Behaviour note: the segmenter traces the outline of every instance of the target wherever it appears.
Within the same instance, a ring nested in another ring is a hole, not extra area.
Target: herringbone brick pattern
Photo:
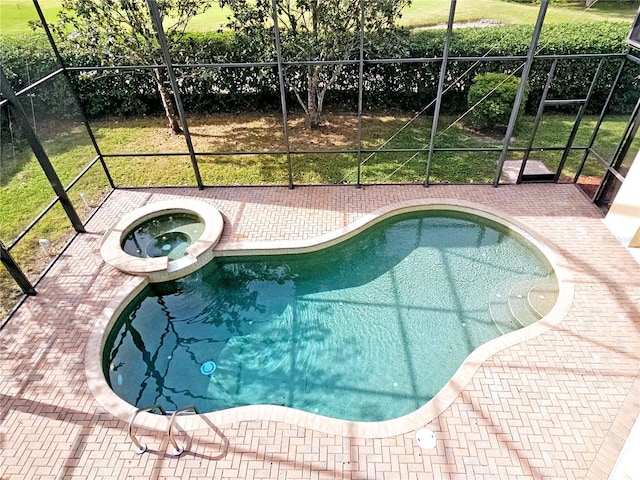
[[[473,479],[607,478],[640,407],[640,268],[604,227],[601,216],[573,185],[522,185],[496,188],[465,186],[410,186],[286,188],[228,188],[224,189],[116,191],[89,223],[89,233],[78,236],[39,286],[39,295],[26,301],[0,334],[0,478],[5,479],[61,478],[344,479]],[[557,326],[534,338],[501,351],[483,363],[459,396],[428,425],[437,435],[437,448],[423,451],[415,441],[415,431],[393,437],[368,439],[331,435],[279,422],[261,420],[214,425],[176,435],[187,451],[178,459],[167,454],[171,447],[163,434],[142,430],[138,431],[150,452],[137,456],[126,437],[127,425],[104,410],[91,395],[84,372],[84,348],[97,316],[120,289],[136,282],[105,264],[98,255],[103,232],[121,216],[146,202],[189,196],[211,201],[225,216],[225,230],[220,246],[243,240],[300,240],[333,231],[385,205],[417,198],[465,200],[514,217],[561,252],[573,276],[575,294],[569,313]]]

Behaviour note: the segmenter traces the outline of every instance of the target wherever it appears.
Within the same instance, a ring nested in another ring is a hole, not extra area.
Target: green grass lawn
[[[0,198],[10,198],[11,202],[0,202],[0,238],[9,243],[54,199],[53,191],[35,158],[24,142],[3,141],[0,163]],[[282,127],[278,116],[243,114],[190,118],[190,127],[196,151],[203,152],[239,150],[247,152],[282,149]],[[169,134],[163,117],[148,117],[139,119],[95,121],[92,125],[102,153],[187,152],[183,136]],[[288,177],[285,155],[246,155],[236,156],[198,156],[203,182],[208,185],[287,185]],[[170,156],[107,158],[110,172],[118,186],[196,185],[188,155]],[[39,125],[39,134],[63,185],[69,184],[96,154],[82,125],[57,121]],[[429,144],[431,118],[419,118],[403,129],[410,117],[385,114],[362,117],[364,148],[376,149],[392,138],[385,148],[423,148]],[[326,114],[324,128],[312,131],[306,129],[303,116],[292,116],[290,122],[291,147],[298,150],[343,149],[356,148],[357,120],[353,115]],[[434,183],[491,183],[495,170],[498,152],[442,152],[435,155],[432,162],[430,181]],[[59,204],[45,216],[36,226],[11,252],[33,281],[50,259],[38,247],[39,238],[49,238],[57,252],[73,232]],[[317,154],[292,155],[293,182],[300,184],[336,184],[356,182],[357,158],[354,154]],[[378,153],[362,156],[361,183],[423,182],[426,170],[426,154]],[[475,133],[458,124],[447,129],[453,118],[443,117],[436,139],[436,147],[500,147],[501,137]],[[93,205],[97,204],[110,189],[100,164],[96,164],[69,192],[70,199],[83,219],[92,211],[84,205],[83,196]],[[534,146],[565,146],[573,116],[549,115],[542,123]],[[603,124],[597,145],[598,152],[606,157],[612,154],[627,122],[627,117],[611,117]],[[5,269],[0,269],[0,317],[5,316],[18,291]],[[533,152],[529,158],[542,161],[555,172],[560,156],[556,151]],[[595,118],[586,117],[574,145],[586,145],[595,124]],[[527,145],[533,118],[524,116],[514,146]],[[570,156],[563,172],[563,180],[571,180],[582,157],[581,152]],[[598,177],[603,173],[601,165],[594,163],[588,166],[584,175]],[[512,153],[510,159],[518,159],[522,154]],[[640,139],[631,149],[636,152],[640,145]]]
[[[640,1],[627,2],[599,0],[591,9],[586,9],[583,2],[572,3],[552,1],[544,21],[552,23],[568,23],[606,20],[631,22],[637,11]],[[536,21],[539,10],[539,4],[533,4],[510,2],[503,0],[459,0],[457,4],[455,22],[475,21],[485,19],[511,24],[532,24]],[[404,25],[414,27],[447,23],[450,5],[449,0],[415,0],[411,7],[406,10],[403,21]]]
[[[36,21],[38,16],[32,1],[28,0],[0,0],[0,34],[28,33],[32,31],[29,25],[29,21]],[[61,0],[40,0],[40,5],[46,18],[51,22],[56,18],[56,14],[60,10]]]
[[[548,11],[546,21],[558,23],[606,20],[631,22],[640,4],[640,0],[627,1],[615,0],[599,0],[592,8],[586,9],[583,2],[553,2]],[[538,15],[539,5],[513,2],[502,0],[457,0],[456,22],[465,22],[487,19],[503,23],[534,23]],[[409,28],[447,23],[450,0],[414,0],[412,5],[405,10],[401,23]],[[25,33],[30,31],[29,20],[37,20],[37,15],[31,0],[0,0],[0,33]],[[192,21],[189,28],[193,31],[213,31],[223,27],[230,12],[214,3],[212,8]],[[61,0],[40,0],[40,4],[47,19],[52,22],[61,5]]]
[[[240,150],[248,153],[239,157],[199,156],[204,183],[209,185],[258,184],[286,184],[288,179],[285,158],[278,155],[251,155],[250,151],[283,150],[282,128],[278,117],[244,114],[192,118],[189,123],[195,150],[201,152]],[[13,202],[0,202],[0,238],[9,242],[52,200],[52,191],[37,162],[24,142],[13,147],[4,141],[0,175],[0,193]],[[141,119],[95,121],[92,126],[101,149],[104,154],[187,152],[183,136],[169,134],[162,116]],[[160,156],[107,158],[107,163],[117,186],[196,185],[188,156]],[[384,147],[388,149],[425,148],[429,143],[431,118],[419,118],[400,132],[409,120],[408,116],[368,115],[363,118],[363,147],[374,150],[393,137]],[[42,127],[45,147],[63,184],[68,184],[95,155],[85,130],[80,125],[68,125],[66,131],[58,125],[47,130],[47,125]],[[302,116],[292,116],[290,123],[290,141],[293,150],[356,149],[356,117],[351,115],[327,114],[323,129],[309,131]],[[436,155],[432,177],[433,182],[463,183],[472,182],[491,183],[498,153],[447,152]],[[293,155],[294,178],[297,183],[321,183],[325,184],[354,183],[357,163],[355,154],[317,154]],[[363,183],[420,182],[425,175],[426,154],[387,153],[363,156]],[[474,148],[501,147],[501,136],[479,134],[458,124],[447,129],[452,119],[443,116],[436,139],[436,148]],[[549,115],[541,123],[533,146],[564,147],[573,122],[573,116]],[[599,153],[606,157],[612,154],[626,124],[627,117],[609,117],[602,127],[597,146]],[[107,187],[105,177],[97,166],[81,186],[72,190],[72,199],[81,208],[79,193],[100,197]],[[528,144],[533,118],[527,116],[521,120],[514,147],[522,147]],[[586,145],[595,125],[595,117],[586,117],[573,145]],[[554,170],[561,154],[553,151],[532,152],[530,158],[540,160]],[[571,158],[565,169],[567,178],[572,177],[578,168],[579,158]],[[522,155],[514,152],[509,158],[518,159]]]
[[[252,151],[283,150],[282,129],[278,116],[247,115],[222,115],[190,119],[190,129],[196,151],[203,152],[238,150],[248,152],[241,157],[201,156],[199,160],[205,184],[287,184],[286,159],[277,155],[250,155]],[[52,191],[37,162],[24,143],[12,145],[4,141],[0,175],[0,193],[13,202],[0,202],[0,238],[10,241],[52,200]],[[142,119],[93,122],[94,132],[103,153],[114,154],[153,152],[187,152],[183,136],[169,135],[162,117],[149,117]],[[108,158],[107,162],[116,183],[123,186],[195,185],[188,155],[174,157],[136,157]],[[63,184],[68,184],[95,155],[84,128],[78,125],[44,127],[41,132],[45,147]],[[387,149],[424,148],[430,140],[431,118],[419,118],[397,134],[410,118],[390,115],[380,116],[369,115],[363,118],[363,147],[374,150],[393,137],[386,145]],[[292,116],[290,124],[290,143],[295,150],[355,149],[357,134],[354,115],[326,115],[325,127],[309,132],[302,117]],[[355,183],[356,157],[350,154],[318,154],[293,155],[294,175],[297,183]],[[491,182],[495,169],[496,153],[480,154],[476,153],[443,153],[436,157],[432,180],[436,182]],[[379,153],[363,156],[363,182],[418,182],[424,178],[426,157],[422,154],[410,160],[411,153]],[[445,131],[451,120],[444,116],[436,140],[436,147],[484,148],[501,146],[501,137],[478,134],[459,124]],[[534,146],[565,146],[572,123],[572,116],[550,115],[542,122]],[[626,124],[626,117],[612,117],[603,125],[599,150],[604,156],[612,154]],[[82,187],[86,196],[101,195],[106,187],[106,179],[97,166],[94,174],[88,176]],[[595,118],[586,117],[574,145],[586,145],[595,123]],[[524,116],[514,147],[525,146],[529,139],[532,118]],[[541,160],[553,168],[557,165],[558,153],[551,151],[533,152],[530,157]],[[567,164],[567,175],[576,174],[577,159]],[[73,188],[72,196],[80,208],[79,188]]]

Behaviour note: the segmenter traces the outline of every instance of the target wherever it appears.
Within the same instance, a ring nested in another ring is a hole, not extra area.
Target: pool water
[[[142,258],[167,257],[171,260],[175,260],[184,256],[188,247],[201,236],[204,230],[204,223],[197,215],[179,212],[170,214],[161,214],[149,219],[127,232],[122,241],[122,248],[127,254]]]
[[[518,285],[547,285],[556,281],[548,261],[527,240],[496,223],[480,217],[452,211],[425,211],[394,216],[335,246],[312,253],[286,255],[218,258],[192,275],[168,283],[151,285],[135,298],[118,319],[106,342],[103,360],[105,375],[115,393],[138,408],[160,403],[168,411],[195,404],[201,413],[252,404],[282,405],[335,418],[362,421],[379,421],[395,418],[416,410],[440,391],[473,349],[509,330],[522,327],[517,318],[495,318],[490,305]]]

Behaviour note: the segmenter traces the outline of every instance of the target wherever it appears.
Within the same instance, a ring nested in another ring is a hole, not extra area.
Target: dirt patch
[[[482,19],[478,20],[465,22],[456,22],[452,25],[454,29],[463,28],[480,28],[487,27],[504,25],[505,24],[496,20],[488,19]],[[442,23],[440,24],[432,25],[430,26],[416,27],[415,30],[442,29],[447,29],[447,23]]]
[[[580,176],[578,180],[577,185],[583,192],[591,198],[594,196],[602,181],[602,177],[596,177]]]
[[[201,152],[229,151],[233,150],[250,152],[255,151],[284,151],[284,134],[281,116],[274,114],[237,115],[231,114],[208,115],[189,117],[189,129],[195,150]],[[309,129],[303,114],[295,114],[288,117],[290,147],[295,150],[342,149],[355,149],[357,144],[358,117],[352,114],[328,112],[324,117],[321,128]],[[152,146],[145,143],[138,145],[135,138],[128,142],[127,151],[134,152],[143,150],[161,152],[184,151],[184,136],[170,134],[162,118],[147,118],[145,128],[151,131],[155,140]],[[407,122],[407,117],[371,115],[362,117],[363,131],[376,133],[381,130],[388,134],[390,124]],[[117,124],[125,127],[132,124],[126,120],[120,121],[110,120],[93,123],[94,128],[110,128]],[[415,122],[419,125],[424,119]]]

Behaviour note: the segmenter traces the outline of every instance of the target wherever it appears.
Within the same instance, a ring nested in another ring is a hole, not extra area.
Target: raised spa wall
[[[213,249],[220,239],[224,225],[223,217],[218,210],[208,203],[197,200],[181,200],[178,207],[174,201],[155,202],[135,210],[121,218],[112,229],[105,234],[101,248],[101,255],[106,263],[128,274],[147,277],[149,282],[155,283],[172,280],[192,273],[210,261],[214,256]],[[171,261],[166,256],[151,258],[134,256],[125,252],[122,247],[123,238],[133,229],[144,222],[155,217],[178,213],[184,213],[196,215],[204,224],[203,233],[185,250],[185,256]]]

